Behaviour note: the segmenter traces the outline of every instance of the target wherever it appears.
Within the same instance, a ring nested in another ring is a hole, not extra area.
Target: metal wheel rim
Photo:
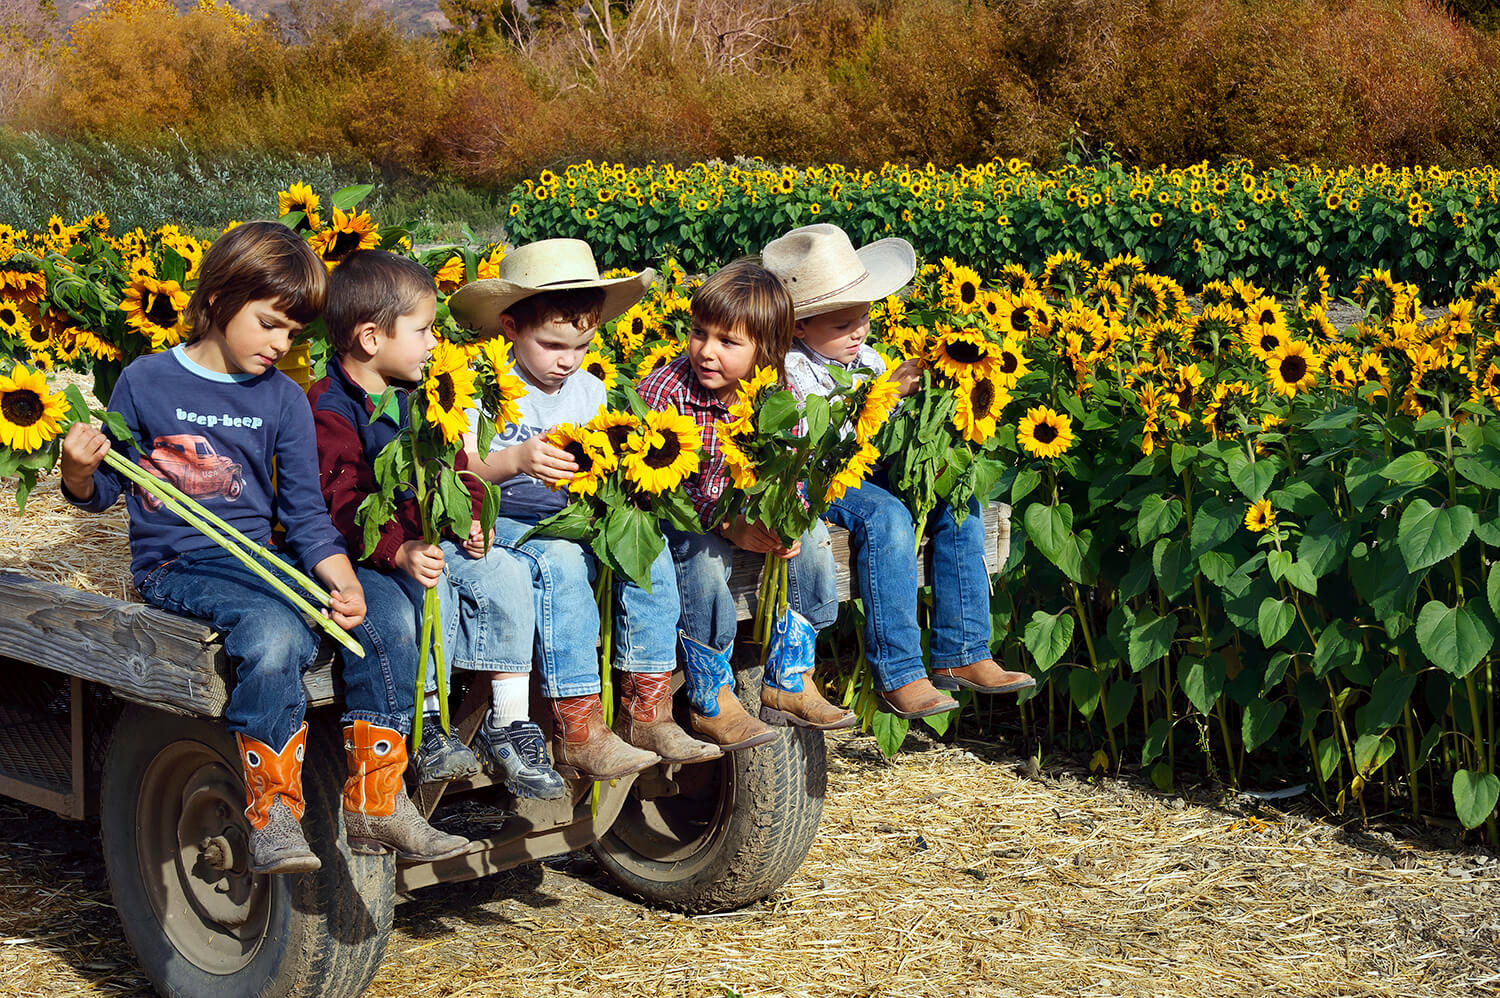
[[[177,741],[161,750],[144,772],[137,799],[137,858],[144,888],[162,932],[181,955],[207,974],[226,975],[240,971],[255,958],[268,926],[272,878],[249,871],[248,826],[243,814],[243,787],[237,775],[215,750],[199,742]]]
[[[642,799],[632,790],[606,837],[617,859],[642,877],[677,881],[709,865],[714,859],[716,848],[724,833],[725,820],[734,807],[733,755],[726,755],[718,759],[683,768],[675,775],[681,791],[670,797]],[[659,872],[658,865],[670,868]]]

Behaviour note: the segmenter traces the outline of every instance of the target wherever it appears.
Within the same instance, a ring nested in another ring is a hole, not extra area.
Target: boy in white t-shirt
[[[501,488],[500,514],[495,524],[495,543],[513,552],[531,567],[542,689],[553,710],[555,761],[591,779],[614,779],[662,762],[691,763],[717,757],[719,748],[692,738],[671,720],[671,675],[676,665],[676,629],[680,610],[674,567],[665,547],[651,567],[649,593],[627,579],[616,579],[614,596],[620,611],[615,667],[622,671],[620,712],[613,733],[603,724],[599,662],[595,641],[601,627],[592,582],[596,569],[591,551],[578,541],[541,536],[520,540],[537,522],[563,509],[568,494],[552,487],[580,470],[570,453],[546,441],[547,432],[561,423],[586,424],[607,401],[603,383],[579,367],[598,326],[638,302],[655,277],[651,269],[630,277],[602,281],[589,246],[580,240],[550,239],[516,248],[501,261],[499,278],[476,281],[456,291],[448,303],[457,322],[482,334],[502,334],[510,341],[517,373],[526,386],[519,421],[496,435],[486,456],[475,453],[476,437],[468,437],[470,467]]]

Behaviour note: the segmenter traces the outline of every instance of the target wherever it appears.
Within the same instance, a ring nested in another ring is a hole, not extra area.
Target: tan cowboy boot
[[[783,690],[768,684],[762,684],[760,718],[770,725],[803,727],[826,731],[847,729],[858,721],[854,714],[828,703],[821,695],[809,676],[801,684],[801,689],[794,692]]]
[[[954,668],[938,668],[933,670],[932,684],[939,690],[967,689],[977,692],[993,694],[1015,692],[1034,686],[1036,679],[1025,673],[1005,670],[991,659],[986,658],[966,666]]]
[[[629,745],[604,725],[602,706],[599,694],[581,696],[552,698],[551,703],[555,721],[553,757],[557,768],[571,767],[586,779],[598,781],[619,778],[639,772],[662,761],[658,753]]]
[[[722,752],[719,746],[690,737],[672,718],[671,673],[626,673],[622,674],[620,710],[613,727],[615,732],[632,746],[657,753],[666,763],[691,764],[720,757]]]
[[[394,850],[400,859],[430,862],[449,858],[462,852],[469,844],[468,839],[440,831],[428,824],[406,794],[402,780],[408,761],[405,738],[398,731],[358,720],[343,729],[349,771],[342,798],[347,840],[352,853],[374,855]]]
[[[714,715],[701,714],[695,708],[690,713],[690,723],[695,732],[715,742],[723,753],[739,751],[767,743],[777,737],[773,730],[747,712],[730,686],[723,686],[717,690]]]
[[[877,692],[877,709],[904,719],[920,718],[958,709],[960,705],[955,699],[937,690],[929,679],[924,676],[891,690]]]
[[[309,846],[299,824],[305,809],[301,780],[308,725],[304,722],[279,751],[243,733],[235,733],[244,773],[247,797],[246,817],[250,825],[249,843],[252,871],[259,873],[295,873],[317,871],[322,864]]]

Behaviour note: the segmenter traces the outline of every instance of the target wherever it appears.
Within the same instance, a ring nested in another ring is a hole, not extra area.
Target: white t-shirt
[[[497,429],[488,451],[493,453],[526,441],[562,423],[583,424],[592,419],[605,404],[607,393],[602,381],[592,374],[581,369],[567,378],[555,393],[547,394],[530,382],[518,364],[514,372],[526,386],[527,392],[518,402],[521,415],[518,423]],[[500,515],[513,519],[536,521],[560,511],[568,501],[567,491],[550,489],[538,478],[522,474],[498,483],[501,493]],[[471,430],[476,417],[470,413]]]

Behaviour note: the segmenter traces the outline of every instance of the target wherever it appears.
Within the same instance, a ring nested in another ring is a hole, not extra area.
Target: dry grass
[[[829,797],[818,841],[800,871],[769,900],[742,912],[695,918],[655,911],[616,897],[591,860],[577,855],[470,883],[429,888],[398,907],[387,957],[370,995],[699,996],[703,995],[936,996],[1469,996],[1500,993],[1500,863],[1482,851],[1456,852],[1280,813],[1164,798],[1115,781],[1096,786],[1066,773],[1028,777],[1012,760],[941,746],[882,762],[869,739],[852,737],[831,744]],[[89,825],[71,825],[19,804],[0,806],[0,990],[20,997],[147,993],[115,924]]]

